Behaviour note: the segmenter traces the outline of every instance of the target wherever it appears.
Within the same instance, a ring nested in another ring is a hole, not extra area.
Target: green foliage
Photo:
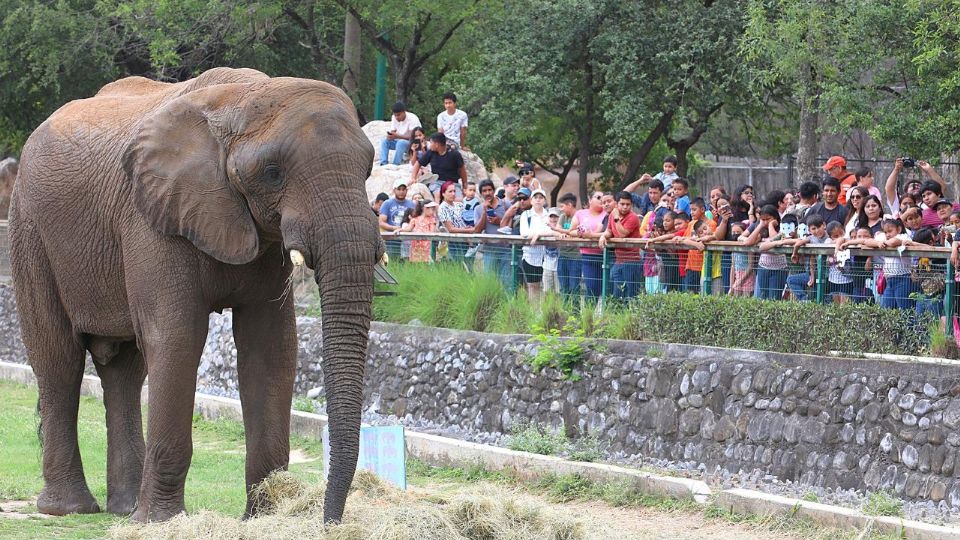
[[[297,411],[311,413],[316,413],[316,402],[312,399],[306,396],[295,396],[292,403],[292,409]]]
[[[562,452],[567,446],[567,439],[563,433],[546,426],[535,423],[515,425],[509,440],[508,447],[513,450],[545,455],[556,455]]]
[[[863,505],[862,510],[865,514],[877,516],[894,516],[903,517],[903,501],[894,495],[884,491],[871,492]]]
[[[568,443],[567,456],[571,461],[590,462],[599,461],[602,457],[599,438],[594,434],[585,434]]]
[[[532,366],[538,372],[547,367],[557,369],[566,380],[576,381],[582,377],[574,371],[580,364],[589,350],[590,342],[586,336],[585,331],[575,318],[570,316],[562,329],[555,328],[547,330],[539,325],[534,325],[532,329],[533,333],[529,341],[538,345],[536,354],[529,359]]]
[[[802,500],[810,502],[819,502],[819,498],[816,493],[812,491],[807,491],[809,492],[804,493],[802,497],[801,496]]]

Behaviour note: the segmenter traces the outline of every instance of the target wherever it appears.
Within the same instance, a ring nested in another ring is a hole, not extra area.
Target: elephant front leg
[[[289,461],[289,436],[290,412],[296,368],[297,346],[295,317],[292,303],[288,301],[279,306],[273,302],[234,308],[233,327],[238,356],[239,387],[245,427],[247,505],[245,515],[250,516],[262,510],[259,502],[250,497],[251,489],[273,471],[287,468]]]
[[[147,437],[141,485],[136,509],[131,518],[136,521],[163,521],[185,511],[184,500],[185,481],[192,457],[192,423],[198,366],[207,332],[207,317],[205,313],[184,314],[185,310],[178,310],[180,325],[168,331],[151,330],[141,338],[145,360],[149,375],[149,404]]]
[[[134,510],[141,485],[145,450],[141,413],[141,393],[146,372],[143,358],[133,341],[121,345],[120,352],[105,365],[93,362],[103,385],[107,422],[107,511],[119,515],[130,515]]]

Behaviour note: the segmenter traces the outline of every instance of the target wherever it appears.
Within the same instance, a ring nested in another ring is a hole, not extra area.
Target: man
[[[407,191],[407,182],[402,179],[397,179],[394,184],[394,197],[388,200],[382,204],[379,215],[380,229],[384,231],[396,231],[400,230],[405,216],[408,211],[412,212],[416,208],[416,204],[412,201],[406,199]],[[401,240],[385,240],[387,252],[391,260],[400,261],[400,254]]]
[[[500,234],[498,230],[502,225],[507,225],[502,219],[508,208],[506,203],[495,196],[495,188],[492,182],[488,179],[480,182],[479,186],[481,202],[475,207],[474,216],[475,224],[474,233],[495,234]],[[512,290],[512,277],[510,261],[510,247],[504,244],[492,243],[484,243],[482,247],[483,269],[497,276],[506,289]]]
[[[828,224],[834,221],[845,223],[847,215],[847,207],[839,203],[839,194],[841,189],[841,185],[839,181],[831,176],[823,180],[822,185],[822,201],[812,206],[806,214],[806,216],[817,215],[822,216],[824,223]]]
[[[664,184],[660,180],[650,179],[647,188],[647,192],[642,196],[637,195],[633,192],[642,184],[642,179],[629,184],[624,190],[630,194],[635,208],[638,214],[642,216],[655,209],[659,203],[664,190]]]
[[[923,202],[922,209],[922,227],[939,227],[943,225],[944,221],[938,214],[936,210],[937,206],[943,199],[943,191],[940,185],[934,181],[927,181],[921,188],[921,197]]]
[[[614,196],[612,192],[604,192],[602,199],[602,205],[604,210],[608,215],[612,213],[618,203]]]
[[[847,192],[852,186],[856,184],[856,176],[847,169],[845,159],[841,156],[835,155],[828,159],[823,168],[829,175],[840,183],[840,188],[838,200],[841,205],[846,205],[847,201]]]
[[[615,298],[628,299],[635,297],[643,281],[643,277],[639,246],[616,247],[614,251],[615,262],[609,276],[613,287],[613,294]],[[640,221],[637,215],[632,212],[633,200],[630,192],[623,191],[617,194],[616,202],[609,215],[607,231],[599,239],[599,245],[603,250],[607,247],[609,238],[640,238]]]
[[[438,131],[446,136],[449,141],[459,148],[470,151],[466,144],[466,140],[468,124],[468,117],[467,113],[461,110],[457,109],[457,98],[454,93],[448,92],[443,95],[443,102],[445,110],[438,115],[437,122]]]
[[[897,215],[900,209],[900,198],[897,191],[897,185],[900,174],[904,167],[903,158],[899,158],[894,162],[894,167],[889,176],[885,184],[885,192],[886,202],[892,214]],[[938,172],[926,161],[917,161],[916,164],[930,179],[940,185],[941,192],[944,192],[946,188],[946,183]],[[921,188],[923,184],[918,178],[912,178],[904,185],[904,193],[913,197],[915,201],[919,201],[921,197]]]
[[[406,111],[405,104],[397,101],[392,108],[391,127],[385,139],[381,141],[380,152],[380,166],[387,165],[389,150],[395,150],[391,164],[397,165],[401,163],[408,152],[414,128],[421,127],[420,119],[414,114]]]
[[[580,291],[580,287],[582,266],[579,247],[560,247],[557,273],[560,281],[560,292],[568,297],[578,295]],[[563,234],[569,233],[571,225],[577,210],[577,197],[571,193],[566,193],[560,197],[558,201],[561,213],[557,227],[551,227],[555,232]]]
[[[517,195],[514,199],[510,200],[505,199],[506,203],[510,204],[501,221],[500,231],[504,234],[520,235],[520,228],[519,219],[522,213],[532,207],[531,195],[532,191],[528,188],[522,187],[518,190]]]
[[[458,150],[447,147],[445,134],[435,133],[429,137],[428,149],[420,158],[415,161],[411,177],[411,184],[418,178],[421,167],[430,165],[433,173],[437,175],[436,179],[432,182],[428,186],[435,199],[439,198],[440,187],[447,181],[459,182],[458,190],[458,197],[462,197],[463,190],[467,187],[467,172],[463,158]]]
[[[518,178],[511,175],[506,178],[503,183],[503,188],[497,193],[497,197],[507,202],[508,204],[512,204],[517,195],[518,191],[520,187]]]
[[[386,193],[380,192],[382,193],[378,193],[371,205],[372,211],[376,217],[377,215],[379,220],[380,211],[383,203],[389,199],[389,197]]]

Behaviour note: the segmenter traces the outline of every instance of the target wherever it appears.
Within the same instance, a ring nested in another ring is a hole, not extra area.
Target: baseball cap
[[[540,189],[536,189],[532,192],[531,197],[532,199],[532,196],[539,194],[545,197],[547,196],[544,190]],[[524,189],[526,188],[521,188]]]
[[[523,187],[525,188],[520,188],[518,192],[518,197],[524,197],[529,198],[531,197],[531,193],[530,189]]]
[[[393,188],[396,189],[402,186],[406,187],[408,182],[408,180],[401,178],[396,180],[395,180],[393,184]]]
[[[823,170],[827,171],[835,167],[846,167],[846,163],[845,159],[841,156],[836,155],[829,158],[823,166]]]
[[[940,199],[940,200],[936,202],[932,207],[937,208],[944,205],[953,206],[952,202],[946,199]]]
[[[516,177],[511,175],[506,178],[503,182],[504,185],[513,184],[519,184],[519,179]]]
[[[561,213],[559,209],[555,208],[551,208],[548,212],[548,216],[555,216],[559,217]]]

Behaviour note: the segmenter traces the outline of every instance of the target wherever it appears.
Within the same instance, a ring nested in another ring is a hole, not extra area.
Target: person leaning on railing
[[[464,203],[456,200],[457,193],[455,181],[447,181],[441,187],[441,202],[438,209],[438,220],[445,232],[459,234],[473,234],[476,227],[468,226],[464,219],[465,208]],[[448,253],[451,260],[458,263],[462,262],[467,248],[465,243],[450,241],[448,245]]]
[[[590,198],[588,208],[577,211],[573,219],[569,234],[575,237],[599,240],[604,230],[603,223],[607,215],[602,206],[603,193],[597,190]],[[580,247],[582,276],[588,298],[597,298],[601,295],[602,283],[602,250],[598,248]]]

